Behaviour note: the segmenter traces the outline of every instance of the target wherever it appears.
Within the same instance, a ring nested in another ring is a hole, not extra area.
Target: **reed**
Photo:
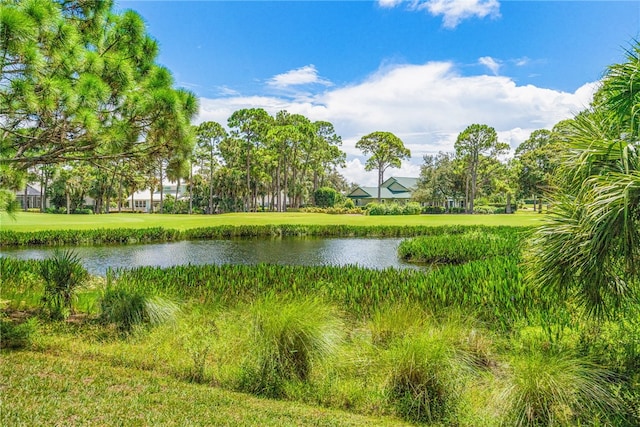
[[[496,227],[491,229],[477,230],[468,231],[460,234],[454,234],[446,233],[435,235],[417,237],[402,241],[398,249],[398,253],[401,258],[411,262],[437,264],[457,264],[500,256],[519,256],[524,235],[524,231]]]

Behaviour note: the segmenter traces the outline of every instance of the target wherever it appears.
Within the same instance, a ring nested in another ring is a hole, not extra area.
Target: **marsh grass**
[[[337,350],[343,334],[343,323],[333,308],[316,299],[298,299],[290,301],[284,301],[272,298],[257,301],[250,309],[251,339],[251,352],[246,357],[242,367],[242,373],[238,381],[238,387],[242,390],[261,395],[272,397],[283,397],[286,382],[307,381],[310,377],[314,362],[330,355]]]
[[[507,374],[500,392],[497,394],[496,401],[502,408],[503,419],[501,424],[511,426],[524,426],[557,425],[561,426],[590,425],[598,420],[604,423],[609,413],[614,413],[619,407],[608,386],[611,378],[607,372],[583,359],[577,358],[565,353],[553,353],[538,351],[517,354],[509,361]]]
[[[120,282],[109,282],[100,298],[100,318],[103,322],[115,324],[122,333],[130,333],[137,326],[156,326],[167,322],[174,321],[179,308],[177,304],[169,299],[156,293],[153,288],[138,286],[133,286]]]
[[[466,363],[463,356],[446,335],[441,334],[434,330],[427,330],[418,335],[403,337],[393,343],[387,352],[389,377],[387,383],[388,398],[396,408],[399,415],[405,419],[416,422],[436,423],[443,422],[453,422],[457,417]]]

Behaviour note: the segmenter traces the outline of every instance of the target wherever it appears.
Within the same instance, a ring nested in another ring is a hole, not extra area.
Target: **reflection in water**
[[[174,242],[142,245],[94,246],[79,246],[74,248],[91,274],[104,275],[108,268],[131,268],[141,266],[157,266],[166,267],[174,265],[191,264],[254,264],[263,263],[289,265],[358,265],[363,267],[380,269],[393,267],[398,268],[412,268],[412,266],[399,260],[397,256],[397,247],[402,239],[392,238],[275,238],[271,239],[244,239]],[[3,248],[1,255],[25,259],[43,259],[52,255],[54,248],[11,249]]]

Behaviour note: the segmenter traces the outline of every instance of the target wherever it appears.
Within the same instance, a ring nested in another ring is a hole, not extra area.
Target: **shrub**
[[[45,280],[44,294],[42,300],[43,307],[48,311],[48,315],[53,319],[63,319],[69,316],[72,310],[73,297],[77,289],[88,277],[88,273],[81,263],[76,253],[71,250],[56,250],[51,258],[44,260],[40,265],[40,275]]]
[[[309,378],[314,360],[329,356],[336,350],[341,339],[343,327],[340,319],[330,307],[316,300],[309,299],[287,302],[279,301],[273,297],[254,303],[250,311],[252,316],[251,327],[253,331],[251,349],[243,368],[239,384],[241,390],[269,397],[283,397],[285,383],[292,381],[305,381]]]
[[[422,209],[419,203],[415,202],[410,202],[403,206],[403,214],[406,215],[418,215],[421,213]]]
[[[72,211],[73,214],[92,214],[94,213],[92,209],[90,208],[78,208]]]
[[[426,206],[422,209],[422,213],[429,214],[443,214],[445,213],[445,209],[443,207],[439,206]]]
[[[474,206],[474,213],[477,214],[492,214],[496,213],[496,208],[490,206],[484,205],[477,205],[479,206]]]
[[[314,197],[315,205],[322,208],[334,207],[335,204],[339,197],[338,192],[332,188],[326,187],[321,187],[314,192]]]
[[[397,203],[393,202],[395,203],[388,204],[387,207],[387,215],[401,215],[405,212],[403,212],[403,207]]]
[[[388,214],[388,210],[387,205],[383,204],[375,203],[369,203],[366,207],[366,211],[368,215],[386,215]]]
[[[355,204],[353,200],[349,198],[345,198],[347,199],[343,202],[343,207],[346,209],[353,209],[355,208]]]

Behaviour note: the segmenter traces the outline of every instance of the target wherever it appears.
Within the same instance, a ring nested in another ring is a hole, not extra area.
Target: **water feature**
[[[131,268],[141,266],[158,266],[165,267],[184,264],[253,264],[264,263],[290,265],[358,265],[363,267],[380,269],[387,268],[417,268],[412,265],[404,262],[397,257],[397,248],[402,238],[328,238],[292,237],[290,238],[268,238],[192,241],[186,241],[138,245],[80,246],[73,247],[91,274],[104,275],[108,268]],[[51,247],[3,248],[1,255],[24,259],[43,259],[51,256],[55,249]]]

